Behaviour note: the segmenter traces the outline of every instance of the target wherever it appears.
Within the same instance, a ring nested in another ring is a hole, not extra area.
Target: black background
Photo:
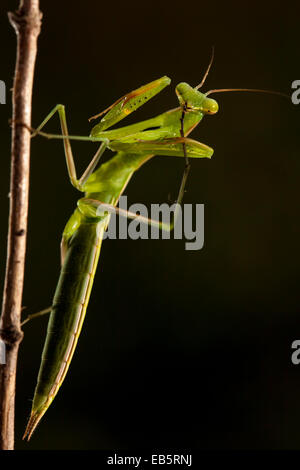
[[[204,449],[300,449],[300,368],[291,363],[291,343],[300,337],[299,295],[299,187],[300,165],[298,137],[300,108],[276,96],[234,93],[216,95],[220,108],[218,115],[206,117],[191,136],[215,148],[212,160],[193,160],[184,203],[205,203],[205,247],[199,251],[185,251],[182,240],[115,240],[105,241],[83,330],[66,380],[29,444],[22,442],[21,438],[30,410],[47,322],[45,317],[24,326],[25,335],[20,351],[17,382],[16,449],[111,449],[177,447]],[[205,88],[244,87],[263,88],[290,93],[292,80],[300,79],[298,33],[300,9],[296,2],[227,1],[223,3],[194,1],[186,2],[100,2],[87,0],[83,2],[40,2],[44,16],[37,60],[33,101],[33,126],[37,126],[56,103],[66,104],[70,133],[88,135],[90,128],[87,118],[108,106],[123,94],[165,74],[172,78],[171,86],[126,120],[126,124],[150,117],[177,106],[174,88],[180,81],[198,84],[209,61],[211,46],[215,45],[215,60]],[[40,138],[32,142],[29,230],[24,297],[27,312],[34,312],[50,305],[59,272],[59,247],[61,232],[75,205],[78,194],[68,181],[61,142]],[[1,78],[7,85],[7,105],[0,106],[1,280],[4,276],[9,188],[11,89],[15,60],[15,34],[7,19],[7,11],[17,8],[17,2],[3,1],[0,14]],[[157,157],[142,168],[127,187],[128,202],[160,203],[176,197],[183,166],[182,158]],[[95,149],[93,144],[79,143],[73,146],[77,165],[83,171]],[[58,121],[52,120],[47,129],[59,131]]]

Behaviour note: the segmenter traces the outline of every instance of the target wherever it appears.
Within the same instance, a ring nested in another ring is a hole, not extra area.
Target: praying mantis
[[[77,201],[77,206],[66,225],[62,235],[61,248],[61,270],[52,305],[42,357],[29,420],[23,438],[30,439],[33,432],[55,397],[65,377],[74,353],[85,316],[98,263],[103,235],[108,226],[111,211],[118,211],[117,207],[118,201],[134,173],[146,162],[156,155],[161,155],[181,157],[185,159],[185,167],[176,204],[181,203],[190,166],[189,158],[211,158],[213,149],[204,144],[187,137],[207,113],[213,116],[218,110],[218,103],[207,95],[214,92],[234,91],[238,89],[218,89],[203,93],[199,91],[204,83],[212,63],[212,59],[200,84],[194,88],[186,83],[180,83],[175,87],[180,106],[147,120],[112,130],[107,130],[144,104],[170,84],[170,79],[165,76],[151,82],[125,95],[104,111],[90,119],[101,118],[100,122],[93,127],[89,137],[68,135],[65,107],[60,104],[53,109],[31,136],[39,134],[49,138],[58,138],[63,140],[68,175],[72,185],[85,195]],[[77,177],[70,141],[70,139],[97,142],[99,147],[87,168],[81,177]],[[57,112],[59,116],[62,134],[47,134],[41,130]],[[111,159],[96,169],[102,155],[107,148],[117,153]],[[176,214],[171,225],[167,227],[157,221],[148,220],[147,223],[159,225],[164,230],[172,229]],[[138,215],[128,213],[123,215],[133,218]],[[263,90],[239,89],[243,91],[265,91]]]

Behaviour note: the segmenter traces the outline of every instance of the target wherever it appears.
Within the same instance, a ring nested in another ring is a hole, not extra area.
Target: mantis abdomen
[[[44,346],[37,384],[35,391],[31,416],[25,432],[29,437],[56,395],[64,379],[71,361],[83,323],[92,287],[101,247],[104,229],[107,224],[107,219],[97,223],[91,222],[82,223],[69,242],[67,253],[60,275],[54,298],[47,331],[46,341]]]

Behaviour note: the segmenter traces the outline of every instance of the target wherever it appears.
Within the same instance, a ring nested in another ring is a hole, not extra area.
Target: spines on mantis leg
[[[53,305],[48,324],[46,340],[43,351],[39,373],[33,401],[31,415],[24,434],[29,440],[35,428],[55,397],[63,381],[71,361],[83,323],[98,261],[103,233],[107,220],[96,223],[83,222],[77,229],[69,241],[65,261],[62,267],[58,283],[53,301]]]
[[[166,75],[160,78],[140,87],[137,89],[128,93],[121,98],[107,109],[98,115],[92,117],[91,119],[95,119],[101,115],[105,114],[97,126],[98,132],[103,131],[112,126],[140,107],[166,87],[171,81]]]

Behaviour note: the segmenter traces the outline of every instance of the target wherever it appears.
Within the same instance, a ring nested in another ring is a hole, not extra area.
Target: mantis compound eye
[[[201,107],[203,112],[206,114],[216,114],[218,111],[219,107],[217,102],[213,99],[209,98],[205,98],[203,102]]]

